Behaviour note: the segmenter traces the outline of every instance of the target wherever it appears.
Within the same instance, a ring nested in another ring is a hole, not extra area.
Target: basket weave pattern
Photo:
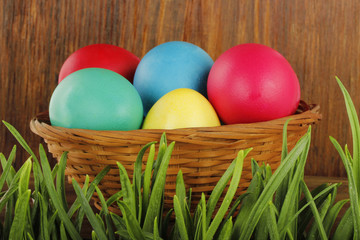
[[[269,164],[275,170],[280,163],[282,143],[282,133],[284,124],[288,118],[292,119],[288,125],[288,147],[290,151],[298,140],[307,130],[309,125],[317,123],[321,118],[318,105],[308,105],[302,101],[299,106],[297,113],[288,117],[259,123],[226,125],[215,127],[189,128],[168,130],[158,130],[108,131],[101,131],[77,129],[70,129],[51,126],[47,112],[40,114],[31,120],[30,127],[33,132],[43,138],[47,144],[50,153],[59,160],[62,153],[68,151],[66,174],[70,179],[75,178],[79,183],[83,183],[87,174],[91,181],[105,166],[110,165],[111,169],[101,182],[100,187],[106,199],[120,190],[119,171],[116,162],[121,162],[127,170],[131,180],[133,167],[139,150],[146,144],[152,141],[160,141],[161,134],[165,131],[168,142],[175,141],[175,145],[168,169],[165,190],[165,208],[171,208],[175,189],[177,173],[181,168],[186,186],[192,188],[192,198],[197,202],[203,191],[207,198],[240,149],[253,148],[245,160],[240,185],[237,192],[237,196],[245,191],[249,185],[252,177],[251,170],[251,157],[260,163],[264,162]],[[147,158],[147,152],[144,157],[144,163]],[[95,196],[94,201],[98,202]]]

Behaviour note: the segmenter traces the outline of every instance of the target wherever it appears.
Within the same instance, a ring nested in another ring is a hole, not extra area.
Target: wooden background
[[[351,147],[351,134],[342,96],[334,77],[339,76],[352,95],[356,106],[360,107],[360,25],[360,1],[356,0],[218,0],[148,0],[90,0],[0,0],[0,79],[1,83],[0,96],[0,118],[14,125],[30,144],[33,149],[37,149],[41,139],[30,131],[29,126],[30,119],[38,113],[47,109],[51,95],[57,84],[57,77],[62,64],[69,55],[80,47],[95,43],[107,43],[120,46],[141,57],[153,47],[166,41],[181,40],[193,43],[203,48],[215,60],[221,53],[238,44],[252,42],[265,44],[275,49],[285,56],[293,67],[299,78],[302,92],[302,99],[309,103],[320,103],[323,120],[314,128],[312,146],[306,169],[306,175],[315,175],[341,177],[346,175],[337,153],[329,140],[329,135],[334,136],[343,145],[348,142]],[[0,151],[7,155],[16,141],[2,124],[0,130]],[[16,161],[17,167],[28,157],[19,147]]]

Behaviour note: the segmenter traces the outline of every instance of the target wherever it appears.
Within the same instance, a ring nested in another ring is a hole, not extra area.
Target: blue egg
[[[109,70],[100,68],[85,68],[72,73],[65,78],[55,89],[51,97],[49,108],[49,116],[52,125],[68,128],[73,128],[99,130],[132,130],[140,128],[143,118],[143,108],[141,99],[135,88],[129,81],[119,74]]]
[[[150,50],[141,60],[136,70],[133,83],[140,95],[144,106],[144,114],[146,115],[155,102],[167,93],[178,88],[189,88],[199,92],[206,97],[206,90],[208,74],[214,62],[210,56],[201,48],[191,43],[180,41],[174,41],[161,44]]]

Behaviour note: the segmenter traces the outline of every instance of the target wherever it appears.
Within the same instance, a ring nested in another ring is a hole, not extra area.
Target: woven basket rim
[[[292,115],[272,120],[252,123],[246,123],[223,125],[215,127],[195,127],[189,128],[167,129],[139,129],[127,131],[113,130],[94,130],[86,129],[68,128],[56,126],[52,126],[49,119],[49,112],[47,111],[41,112],[31,119],[30,126],[31,131],[44,138],[48,138],[49,135],[68,134],[76,136],[80,136],[84,134],[89,135],[115,136],[122,133],[142,136],[144,134],[151,134],[153,133],[157,135],[163,132],[175,134],[180,133],[188,133],[188,134],[201,132],[204,133],[210,133],[228,131],[232,129],[236,130],[241,129],[251,129],[256,131],[256,129],[275,129],[282,128],[285,122],[289,119],[288,130],[291,130],[291,126],[307,125],[315,123],[321,120],[322,116],[320,113],[320,106],[317,104],[307,104],[305,101],[301,100],[297,111]]]

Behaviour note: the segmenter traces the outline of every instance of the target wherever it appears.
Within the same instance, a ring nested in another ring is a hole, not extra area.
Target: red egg
[[[209,74],[207,85],[208,96],[209,100],[214,107],[222,121],[226,124],[247,123],[265,121],[284,117],[293,114],[297,109],[300,99],[300,87],[298,79],[294,71],[288,61],[278,52],[267,46],[259,44],[250,43],[248,44],[240,44],[224,52],[215,62]]]
[[[79,49],[70,55],[66,60],[61,68],[59,75],[59,83],[67,76],[72,73],[78,70],[86,68],[102,68],[106,69],[111,70],[123,76],[132,83],[136,68],[140,60],[136,55],[127,50],[117,46],[108,44],[92,44]]]

